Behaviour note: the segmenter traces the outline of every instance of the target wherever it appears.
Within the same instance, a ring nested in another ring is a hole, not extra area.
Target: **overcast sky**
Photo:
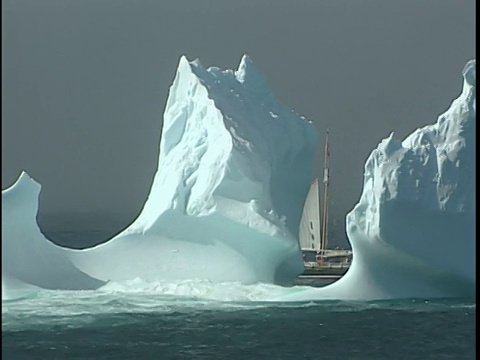
[[[128,214],[132,219],[142,208],[156,170],[163,111],[179,58],[183,53],[190,59],[199,58],[203,65],[236,68],[243,53],[248,53],[280,101],[315,122],[322,140],[318,154],[318,174],[321,167],[324,130],[328,125],[331,133],[332,212],[341,220],[358,200],[362,186],[364,162],[373,148],[393,130],[401,139],[418,127],[434,122],[461,90],[461,70],[467,61],[475,57],[475,0],[312,0],[308,1],[278,0],[263,1],[195,0],[146,1],[142,0],[2,0],[2,188],[9,186],[24,168],[43,185],[40,207],[41,213],[72,212],[86,213],[101,212]]]

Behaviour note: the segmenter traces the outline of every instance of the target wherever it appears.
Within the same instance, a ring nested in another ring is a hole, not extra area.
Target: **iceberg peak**
[[[2,189],[2,194],[8,195],[7,194],[12,191],[32,191],[38,194],[41,188],[41,184],[36,181],[24,170],[22,170],[19,176],[12,185],[3,190]]]
[[[266,82],[262,74],[258,71],[250,57],[246,53],[242,57],[237,70],[235,72],[235,76],[238,81],[248,87],[252,90],[256,92],[269,92]]]
[[[391,155],[402,147],[401,142],[394,137],[394,132],[391,132],[390,135],[379,144],[378,149],[383,155],[384,153],[386,157]]]
[[[193,66],[197,67],[198,66],[202,67],[198,59],[192,60],[194,61],[189,61],[185,55],[182,55],[179,60],[177,68],[177,73],[176,77],[177,77],[181,74],[194,74],[192,67]]]
[[[253,62],[250,57],[246,54],[245,53],[242,57],[238,67],[236,71],[235,70],[235,75],[236,77],[239,82],[243,83],[247,80],[247,76],[252,76],[250,75],[254,74],[258,77],[259,76],[258,72],[253,63]]]
[[[468,61],[464,68],[462,73],[466,83],[474,87],[475,87],[476,83],[476,58],[472,60]]]
[[[27,172],[28,171],[22,170],[16,182],[20,183],[23,182],[29,182],[29,181],[39,185],[40,187],[40,184],[31,177]]]

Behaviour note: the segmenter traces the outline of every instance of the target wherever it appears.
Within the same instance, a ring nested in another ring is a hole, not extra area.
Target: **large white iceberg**
[[[365,165],[363,191],[358,203],[346,218],[346,228],[353,252],[353,262],[345,276],[330,286],[297,294],[293,298],[379,299],[421,297],[445,297],[474,295],[475,289],[475,178],[476,76],[476,60],[470,60],[463,70],[463,89],[459,97],[453,101],[449,109],[439,117],[436,123],[416,130],[402,142],[395,139],[392,134],[381,142],[368,158]]]
[[[297,237],[302,208],[312,174],[312,163],[318,137],[312,124],[278,102],[272,95],[263,78],[255,68],[248,56],[244,56],[237,71],[214,68],[205,69],[198,61],[189,62],[185,57],[181,57],[175,79],[171,88],[164,115],[158,167],[149,196],[139,217],[124,231],[106,243],[86,250],[63,249],[58,261],[64,262],[97,279],[118,281],[139,278],[146,280],[175,280],[198,278],[213,281],[267,282],[292,280],[304,270]],[[34,215],[28,219],[18,217],[13,220],[7,215],[2,217],[3,253],[3,262],[13,276],[30,270],[23,260],[26,252],[30,258],[59,250],[42,236],[35,223],[39,236],[29,237],[28,227],[21,233],[26,221],[31,228]],[[20,202],[6,204],[6,196],[13,191],[21,192],[17,184],[1,195],[5,214],[15,211],[36,212],[37,193],[22,193],[32,204]],[[43,286],[43,282],[37,279],[43,275],[50,279],[50,272],[37,271],[40,266],[35,266],[36,277],[28,277],[32,284]],[[38,246],[42,247],[41,251],[32,250]],[[51,267],[56,262],[48,259]]]

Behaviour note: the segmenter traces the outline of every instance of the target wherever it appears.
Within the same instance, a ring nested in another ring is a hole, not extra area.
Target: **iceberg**
[[[459,97],[453,101],[449,109],[438,117],[437,122],[416,130],[403,141],[396,140],[393,133],[385,139],[372,151],[365,164],[363,189],[359,202],[346,217],[346,227],[353,253],[353,259],[350,269],[340,280],[322,289],[314,289],[291,297],[294,298],[325,298],[370,300],[421,297],[427,298],[473,296],[475,292],[475,248],[475,182],[476,176],[475,157],[476,139],[475,135],[476,119],[476,61],[471,59],[463,69],[463,88]]]
[[[303,206],[312,174],[312,165],[318,135],[313,124],[278,102],[273,96],[261,74],[257,71],[249,57],[244,55],[236,71],[203,67],[198,60],[189,61],[182,55],[169,95],[164,114],[158,166],[148,198],[139,216],[129,227],[106,243],[83,250],[66,249],[55,246],[42,235],[35,222],[39,185],[25,174],[9,189],[2,192],[2,229],[3,271],[30,284],[42,287],[67,288],[65,282],[91,288],[93,284],[82,284],[67,271],[73,271],[101,282],[130,280],[138,278],[148,281],[194,279],[207,279],[214,282],[235,281],[246,283],[291,281],[304,270],[297,237]],[[39,267],[31,268],[29,263],[38,263]],[[46,269],[37,271],[41,264]]]
[[[237,71],[203,68],[199,62],[181,58],[165,109],[158,165],[149,196],[139,216],[129,227],[107,242],[92,248],[76,250],[56,246],[44,237],[35,221],[40,185],[24,172],[13,186],[2,192],[2,289],[33,287],[67,289],[94,289],[108,281],[134,283],[138,280],[160,284],[199,279],[211,282],[267,283],[289,281],[304,270],[297,236],[304,202],[308,191],[317,136],[312,124],[277,102],[249,58],[244,56]],[[464,68],[462,93],[434,124],[418,129],[402,141],[395,140],[393,133],[373,150],[365,164],[363,190],[359,202],[346,217],[347,233],[353,249],[353,262],[345,277],[323,288],[299,287],[275,299],[283,301],[302,301],[332,299],[349,300],[368,300],[472,296],[475,290],[475,177],[476,67],[473,59]]]

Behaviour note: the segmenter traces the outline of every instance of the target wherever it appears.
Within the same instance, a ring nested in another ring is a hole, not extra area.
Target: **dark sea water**
[[[476,299],[413,299],[398,301],[370,302],[346,302],[334,301],[312,302],[291,302],[271,301],[280,295],[303,290],[303,286],[285,287],[264,284],[244,285],[235,283],[213,284],[206,281],[192,280],[175,283],[147,283],[139,279],[122,283],[112,283],[94,291],[26,291],[8,299],[2,298],[2,358],[7,359],[475,359]],[[75,237],[70,231],[68,236]]]

